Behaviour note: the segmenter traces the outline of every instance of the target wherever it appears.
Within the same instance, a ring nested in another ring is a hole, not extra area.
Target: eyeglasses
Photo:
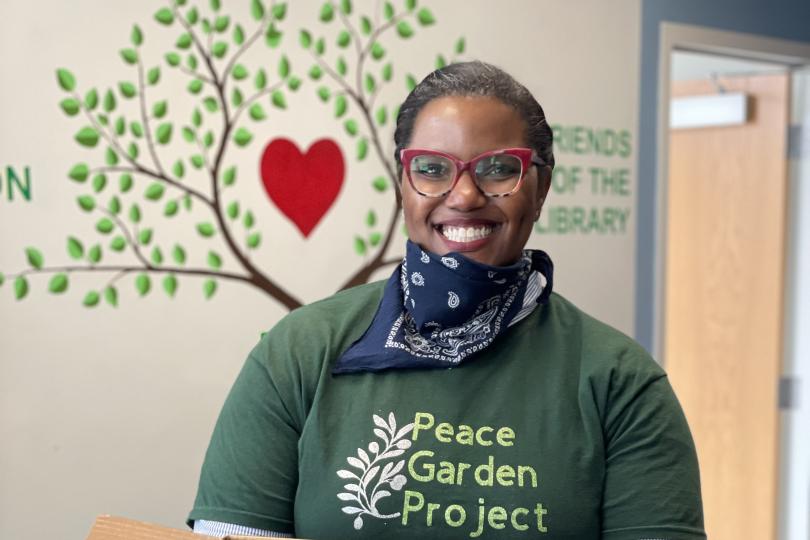
[[[490,197],[506,197],[518,191],[525,175],[532,165],[545,166],[545,162],[534,154],[533,150],[526,148],[510,148],[486,152],[466,162],[446,153],[432,150],[408,148],[401,150],[400,159],[404,170],[413,189],[422,196],[438,198],[446,195],[454,188],[464,171],[469,171],[472,178],[481,192]]]

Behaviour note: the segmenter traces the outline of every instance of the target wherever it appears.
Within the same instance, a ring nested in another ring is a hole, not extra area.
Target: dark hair
[[[395,158],[400,178],[402,171],[402,165],[400,159],[400,151],[410,143],[414,123],[418,114],[427,103],[438,98],[450,96],[477,96],[494,98],[514,108],[526,123],[526,139],[528,144],[549,167],[554,168],[554,159],[552,146],[553,136],[541,106],[530,92],[510,75],[498,67],[479,61],[451,64],[430,73],[412,90],[399,109],[394,137],[395,145]]]

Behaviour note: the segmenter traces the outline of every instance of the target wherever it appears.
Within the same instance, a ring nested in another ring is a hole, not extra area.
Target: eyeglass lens
[[[508,193],[514,189],[520,180],[522,171],[522,162],[517,156],[506,154],[498,154],[482,158],[472,164],[472,175],[477,184],[485,193],[493,195]],[[432,154],[413,156],[411,161],[410,176],[415,188],[420,192],[430,195],[437,195],[447,192],[451,187],[457,175],[457,167],[453,161],[444,156]]]

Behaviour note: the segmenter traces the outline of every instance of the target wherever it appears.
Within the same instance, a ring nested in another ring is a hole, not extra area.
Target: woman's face
[[[401,180],[404,217],[410,239],[424,249],[442,255],[452,251],[459,252],[476,261],[495,266],[504,266],[517,262],[528,239],[549,187],[548,174],[543,174],[540,182],[537,167],[532,166],[526,174],[519,190],[506,197],[488,197],[481,192],[468,172],[464,172],[451,192],[442,198],[431,198],[420,195],[411,186],[404,171]],[[416,118],[409,147],[442,151],[467,161],[487,151],[527,146],[525,138],[526,125],[516,110],[492,97],[442,97],[434,100],[425,105]],[[458,228],[472,229],[474,234],[458,235]],[[453,241],[448,236],[455,238],[473,238],[469,241]]]

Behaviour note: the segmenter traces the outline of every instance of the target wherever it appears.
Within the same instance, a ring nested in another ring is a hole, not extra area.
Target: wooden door
[[[670,130],[665,269],[664,363],[687,416],[696,443],[700,465],[707,532],[711,540],[772,539],[776,536],[779,422],[777,389],[781,365],[783,287],[787,175],[787,132],[789,104],[789,75],[780,74],[720,79],[726,91],[742,91],[750,95],[749,121],[743,126]],[[674,82],[672,97],[715,94],[718,89],[708,81]]]

